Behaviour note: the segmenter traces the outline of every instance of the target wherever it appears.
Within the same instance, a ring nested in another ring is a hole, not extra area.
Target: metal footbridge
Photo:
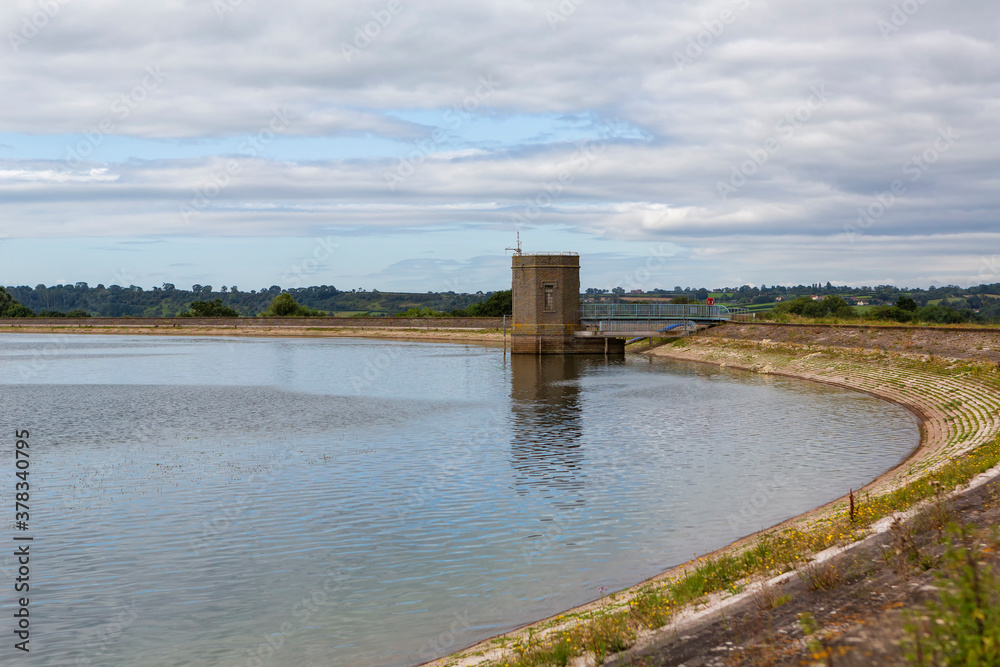
[[[576,336],[619,337],[664,337],[688,335],[699,329],[733,321],[750,321],[753,315],[747,309],[717,305],[691,304],[582,304],[580,312],[581,323],[584,330],[577,332]]]

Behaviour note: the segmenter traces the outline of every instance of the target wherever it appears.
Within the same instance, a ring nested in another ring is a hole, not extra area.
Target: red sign
[[[712,297],[708,297],[707,300],[707,305],[711,306],[714,305],[714,298]]]

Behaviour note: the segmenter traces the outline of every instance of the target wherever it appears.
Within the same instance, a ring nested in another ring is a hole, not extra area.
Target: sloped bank
[[[836,347],[872,349],[911,354],[931,354],[942,357],[1000,362],[1000,328],[970,325],[957,326],[878,324],[820,324],[757,322],[753,323],[733,323],[705,331],[700,335],[704,337],[755,341],[768,340],[779,343],[822,345]]]
[[[941,490],[962,486],[980,472],[997,464],[1000,439],[1000,370],[994,362],[937,358],[932,356],[839,347],[699,337],[680,340],[648,352],[652,356],[693,361],[818,381],[868,393],[904,405],[921,419],[921,444],[905,462],[872,481],[857,497],[865,500],[857,515],[847,519],[848,506],[846,497],[736,543],[606,599],[539,622],[432,663],[436,665],[588,665],[610,660],[615,652],[656,644],[662,637],[681,635],[708,617],[723,615],[761,588],[761,581],[869,540],[870,533],[888,530],[890,517]]]

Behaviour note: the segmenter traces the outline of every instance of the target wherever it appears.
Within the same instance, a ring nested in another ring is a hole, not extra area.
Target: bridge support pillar
[[[605,339],[576,337],[574,333],[582,328],[580,321],[580,302],[579,257],[576,253],[556,254],[527,254],[517,253],[512,258],[512,274],[513,325],[511,340],[511,354],[585,354],[624,353],[624,339],[612,339],[606,344]]]

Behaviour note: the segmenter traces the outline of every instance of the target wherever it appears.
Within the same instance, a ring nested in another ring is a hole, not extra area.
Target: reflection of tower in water
[[[572,507],[585,502],[580,493],[584,485],[582,474],[583,458],[582,421],[578,379],[586,359],[573,355],[547,355],[541,356],[511,355],[513,436],[511,447],[511,464],[515,474],[515,489],[520,494],[537,492],[556,501],[557,506]]]

